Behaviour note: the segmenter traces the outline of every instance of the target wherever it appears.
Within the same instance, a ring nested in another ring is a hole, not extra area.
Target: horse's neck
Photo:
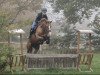
[[[46,27],[46,21],[40,21],[40,22],[37,28],[36,32],[39,34],[47,34],[47,33],[50,28],[51,27]]]

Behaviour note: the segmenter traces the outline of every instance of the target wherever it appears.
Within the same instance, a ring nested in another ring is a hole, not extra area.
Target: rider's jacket
[[[44,15],[41,13],[43,12],[39,13],[38,14],[35,21],[37,24],[42,18],[46,18],[48,21],[48,18],[46,14]]]

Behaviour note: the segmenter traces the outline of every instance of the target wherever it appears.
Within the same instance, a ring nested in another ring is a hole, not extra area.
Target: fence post
[[[22,70],[24,70],[24,62],[23,51],[23,45],[22,38],[22,34],[20,32],[20,41],[21,53],[21,58],[22,66]]]

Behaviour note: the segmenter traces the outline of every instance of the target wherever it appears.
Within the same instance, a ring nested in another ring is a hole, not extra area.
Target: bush
[[[8,58],[11,54],[12,50],[12,48],[7,46],[8,45],[2,44],[0,44],[0,71],[4,71],[6,69],[8,62]]]

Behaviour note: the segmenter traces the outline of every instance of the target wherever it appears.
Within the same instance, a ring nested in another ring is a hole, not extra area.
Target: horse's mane
[[[47,22],[47,19],[43,18],[40,20],[40,23],[44,21]]]

